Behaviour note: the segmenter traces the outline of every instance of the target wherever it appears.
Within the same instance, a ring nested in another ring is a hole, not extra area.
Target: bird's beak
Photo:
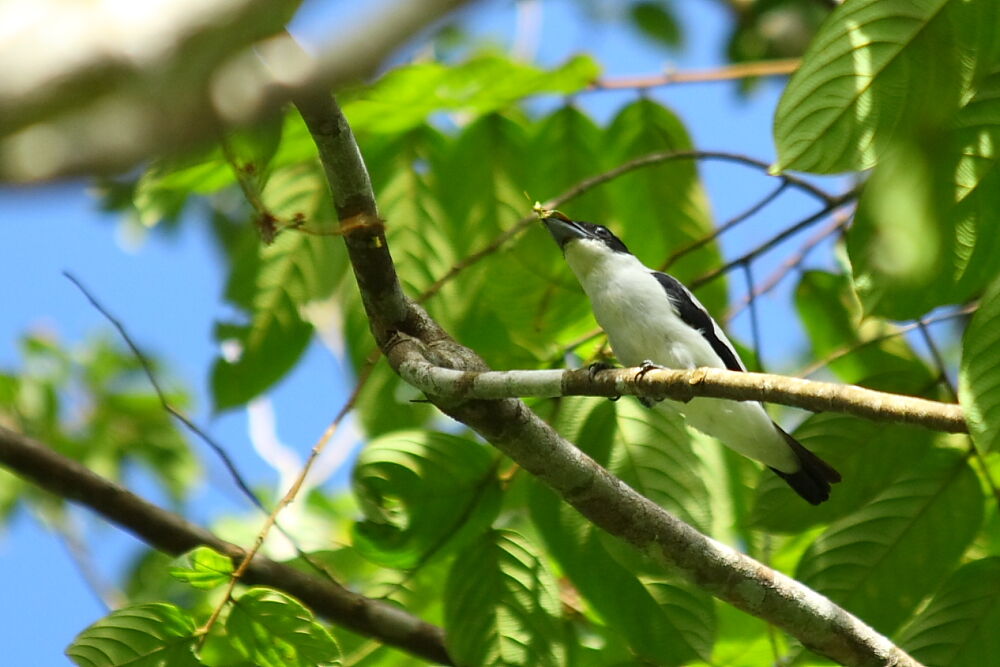
[[[566,244],[572,240],[588,238],[591,236],[587,230],[561,213],[557,212],[552,212],[542,220],[555,240],[561,248],[565,248]]]

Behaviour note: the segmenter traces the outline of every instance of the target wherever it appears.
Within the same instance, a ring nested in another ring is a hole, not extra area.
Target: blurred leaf
[[[936,381],[927,365],[913,351],[903,336],[888,336],[898,330],[894,326],[874,318],[867,318],[863,323],[861,305],[846,276],[813,270],[804,272],[796,288],[795,299],[796,307],[811,341],[814,355],[818,359],[827,359],[841,354],[827,365],[841,381],[896,393],[915,395],[923,393]]]
[[[706,236],[713,230],[707,198],[699,180],[695,162],[689,159],[680,159],[641,169],[616,179],[606,186],[611,200],[615,218],[610,226],[626,243],[631,245],[646,264],[653,267],[661,266],[670,253]],[[637,157],[660,151],[686,151],[692,148],[691,140],[678,116],[652,100],[642,99],[625,107],[613,120],[604,135],[605,168],[617,166]],[[670,267],[670,272],[686,284],[721,262],[717,244],[711,243],[689,254]],[[717,280],[698,290],[698,297],[710,312],[721,313],[727,301],[725,280]],[[567,205],[569,217],[586,218]]]
[[[358,457],[353,476],[353,487],[366,519],[355,526],[354,535],[355,547],[367,558],[384,566],[401,569],[413,568],[446,551],[459,548],[491,525],[499,509],[500,492],[495,473],[494,457],[489,448],[465,438],[436,432],[413,431],[392,433],[370,442]]]
[[[340,651],[335,641],[326,629],[314,619],[313,614],[300,603],[284,593],[269,588],[252,588],[235,599],[226,622],[226,634],[229,642],[257,667],[314,667],[330,665],[340,665]]]
[[[1000,625],[1000,558],[992,557],[965,564],[948,578],[926,608],[900,632],[897,643],[915,659],[924,664],[945,667],[975,667],[988,664],[1000,653],[1000,633],[995,632]]]
[[[634,25],[642,34],[667,47],[680,47],[683,43],[683,31],[672,11],[669,3],[644,0],[632,3],[629,8],[630,17]]]
[[[234,570],[232,559],[206,546],[199,546],[174,560],[174,565],[169,568],[170,575],[176,579],[199,589],[210,590],[226,584],[229,580]]]
[[[959,380],[959,398],[973,438],[978,448],[984,452],[996,451],[1000,442],[1000,281],[998,279],[984,296],[965,333]]]
[[[293,231],[284,231],[270,245],[248,244],[232,269],[226,293],[228,299],[248,312],[251,318],[249,325],[224,324],[217,328],[216,337],[220,342],[237,341],[241,350],[236,361],[218,358],[212,372],[212,388],[216,411],[241,405],[264,391],[284,376],[296,363],[308,344],[313,326],[303,319],[300,310],[310,302],[328,296],[345,265],[344,253],[325,237]],[[334,219],[324,179],[317,166],[310,164],[277,170],[260,196],[268,210],[281,221],[301,220],[312,230],[328,229]]]
[[[829,500],[818,506],[812,506],[801,501],[785,482],[769,471],[762,472],[749,520],[753,527],[775,533],[798,533],[816,525],[828,523],[859,511],[874,498],[887,489],[925,456],[933,443],[934,433],[922,428],[874,422],[842,414],[820,413],[812,415],[795,430],[794,435],[802,444],[828,462],[841,473],[844,481],[835,486]]]
[[[554,666],[562,664],[558,620],[561,610],[557,585],[533,546],[521,536],[511,531],[494,531],[485,534],[460,552],[452,565],[445,588],[445,611],[448,651],[458,665],[499,665]]]
[[[425,122],[432,113],[443,111],[471,111],[481,115],[505,108],[527,97],[542,93],[571,94],[584,88],[598,78],[600,68],[588,56],[576,56],[557,68],[547,71],[515,62],[499,56],[480,56],[458,65],[450,66],[438,63],[421,63],[400,67],[389,72],[370,87],[345,94],[344,112],[356,132],[393,133],[407,130]]]
[[[852,268],[854,286],[867,315],[873,314],[896,320],[917,319],[937,305],[949,302],[950,280],[940,278],[945,272],[944,260],[950,255],[952,235],[943,218],[945,192],[932,167],[940,152],[913,144],[906,146],[897,145],[882,161],[874,171],[865,188],[847,236],[847,246]]]
[[[82,667],[159,667],[163,665],[174,667],[196,667],[201,664],[194,654],[194,646],[197,639],[195,621],[181,609],[165,603],[153,603],[128,607],[117,610],[90,626],[78,635],[66,651],[68,657]]]
[[[794,170],[827,173],[871,168],[890,144],[918,128],[938,126],[956,111],[962,91],[963,52],[959,37],[952,28],[968,4],[959,0],[928,0],[917,3],[906,0],[853,0],[838,7],[821,27],[782,96],[775,117],[775,142],[779,151],[774,171]]]
[[[961,451],[937,448],[909,467],[882,493],[858,511],[835,522],[809,548],[799,563],[796,578],[843,606],[883,633],[891,633],[905,621],[924,597],[933,591],[948,575],[977,532],[982,519],[983,499],[978,481]]]

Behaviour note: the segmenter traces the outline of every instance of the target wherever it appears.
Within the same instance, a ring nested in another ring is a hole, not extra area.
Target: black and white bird
[[[700,367],[724,368],[735,371],[746,371],[735,349],[712,317],[692,293],[674,277],[645,267],[608,228],[600,225],[572,220],[557,211],[544,213],[543,221],[563,251],[566,260],[590,300],[595,317],[607,335],[618,361],[627,366],[640,366],[648,362],[668,368],[689,369]],[[841,481],[839,473],[789,435],[770,419],[759,402],[696,397],[686,403],[670,402],[668,408],[680,412],[693,427],[716,438],[736,452],[767,465],[809,503],[818,504],[829,498],[830,484]]]

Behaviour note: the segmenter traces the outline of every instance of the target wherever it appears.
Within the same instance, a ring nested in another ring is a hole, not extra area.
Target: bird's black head
[[[575,240],[592,240],[600,242],[615,252],[630,253],[623,242],[612,233],[607,227],[587,222],[571,220],[563,214],[557,211],[553,211],[541,219],[558,244],[565,250],[567,244]]]

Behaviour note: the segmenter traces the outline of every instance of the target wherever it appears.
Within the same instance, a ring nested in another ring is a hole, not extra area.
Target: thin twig
[[[203,645],[224,608],[232,599],[232,592],[263,545],[270,530],[276,523],[278,514],[295,499],[313,465],[344,419],[353,408],[374,366],[374,361],[363,368],[354,389],[337,414],[334,419],[314,445],[298,476],[281,499],[267,517],[256,537],[253,545],[248,551],[231,576],[222,599],[200,630],[199,646]]]
[[[823,359],[817,361],[801,369],[794,374],[797,377],[807,378],[837,360],[853,353],[870,345],[876,344],[908,333],[915,330],[920,326],[917,322],[907,325],[901,326],[885,334],[867,339],[854,344],[842,347],[832,352]],[[922,320],[925,325],[956,318],[975,312],[979,305],[978,303],[969,304],[957,310],[933,316]]]
[[[753,216],[777,198],[789,186],[789,182],[783,180],[774,190],[750,207],[717,227],[710,233],[673,252],[662,265],[660,270],[665,271],[682,257],[714,241],[724,233]]]
[[[787,258],[785,262],[750,294],[743,298],[741,302],[733,306],[726,315],[727,321],[732,319],[748,306],[752,299],[757,299],[767,294],[772,290],[790,273],[803,263],[813,249],[831,235],[844,228],[847,223],[849,216],[838,212],[831,221],[806,240],[796,253]]]
[[[140,364],[148,380],[152,386],[164,410],[177,420],[209,446],[222,462],[236,485],[255,507],[266,513],[267,509],[240,473],[234,461],[225,449],[170,402],[155,376],[148,358],[141,351],[121,322],[115,317],[96,298],[73,274],[64,271],[63,275],[76,286],[95,309],[114,326]]]
[[[770,250],[791,236],[823,219],[838,208],[850,202],[856,195],[854,190],[839,196],[812,215],[789,227],[740,256],[692,281],[690,285],[691,290],[695,290],[716,279],[734,268],[759,256]]]
[[[736,80],[755,77],[781,76],[793,73],[799,67],[800,59],[784,59],[739,63],[704,69],[677,70],[655,75],[607,78],[595,82],[586,92],[595,92],[626,89],[645,89],[675,84]]]

